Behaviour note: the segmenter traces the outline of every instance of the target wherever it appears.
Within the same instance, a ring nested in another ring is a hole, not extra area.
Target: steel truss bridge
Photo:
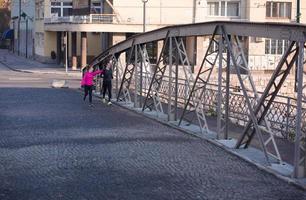
[[[94,59],[91,64],[97,68],[110,61],[113,63],[114,78],[117,101],[132,103],[135,107],[142,108],[142,112],[153,112],[160,116],[167,116],[168,121],[173,121],[179,126],[193,125],[199,128],[200,134],[204,136],[214,132],[217,139],[228,139],[231,125],[236,119],[236,123],[241,128],[234,148],[248,148],[252,141],[256,140],[265,157],[267,165],[274,163],[283,163],[282,155],[279,145],[278,138],[283,136],[282,123],[286,122],[286,131],[290,130],[293,135],[292,144],[293,148],[292,177],[297,178],[306,178],[305,140],[306,136],[305,110],[306,96],[306,73],[304,53],[306,38],[306,26],[295,24],[264,23],[216,21],[204,23],[171,26],[134,36],[109,48]],[[264,90],[260,94],[257,90],[249,67],[246,53],[241,40],[247,37],[258,37],[289,41],[289,45],[284,52]],[[208,47],[203,49],[205,53],[198,71],[193,72],[184,41],[186,37],[203,37],[210,38]],[[279,92],[290,73],[295,70],[296,74],[296,99],[292,99],[290,104],[279,100]],[[147,47],[152,42],[159,42],[162,46],[156,62],[150,64],[150,60]],[[234,76],[239,83],[240,91],[235,93],[230,82]],[[211,78],[214,71],[217,77],[217,84],[212,84]],[[212,127],[210,122],[213,109],[216,123]]]

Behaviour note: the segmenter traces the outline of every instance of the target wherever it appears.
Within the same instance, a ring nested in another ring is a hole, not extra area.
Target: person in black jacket
[[[103,93],[103,100],[102,98],[103,103],[106,103],[105,97],[106,91],[107,89],[108,93],[108,105],[109,105],[113,104],[111,103],[112,93],[112,80],[113,78],[112,67],[111,63],[108,63],[104,71],[103,72],[103,87],[102,85]]]

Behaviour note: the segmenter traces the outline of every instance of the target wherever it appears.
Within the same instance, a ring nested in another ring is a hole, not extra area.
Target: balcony
[[[63,32],[61,31],[86,32],[106,32],[127,33],[138,33],[142,32],[143,28],[142,23],[138,23],[132,22],[128,19],[126,20],[122,20],[121,17],[116,14],[91,14],[89,15],[83,15],[67,16],[61,17],[53,16],[49,18],[44,18],[44,31],[58,31]],[[163,26],[159,24],[147,24],[147,29],[152,30],[157,29]]]
[[[120,23],[119,19],[116,14],[92,14],[88,15],[83,15],[69,16],[59,17],[55,16],[50,18],[45,18],[44,21],[45,24],[59,24],[63,23],[78,24],[118,24]]]

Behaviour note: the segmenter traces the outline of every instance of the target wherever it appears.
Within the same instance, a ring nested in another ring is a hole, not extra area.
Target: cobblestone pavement
[[[80,92],[70,89],[53,89],[43,82],[49,78],[40,76],[40,83],[35,82],[36,75],[11,72],[7,70],[0,71],[0,200],[7,200],[89,200],[102,199],[129,200],[163,199],[167,200],[178,199],[226,199],[260,199],[299,200],[306,199],[306,192],[286,183],[227,153],[221,149],[203,140],[198,139],[116,106],[109,107],[100,103],[95,99],[93,108],[89,107],[87,102],[82,102]],[[20,76],[29,79],[11,79]]]

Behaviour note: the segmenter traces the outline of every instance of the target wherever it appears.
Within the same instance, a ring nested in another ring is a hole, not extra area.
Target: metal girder
[[[306,39],[305,31],[306,27],[305,25],[289,23],[271,23],[267,22],[263,23],[255,22],[246,22],[224,21],[210,21],[212,22],[207,22],[192,24],[186,24],[182,25],[170,26],[140,34],[125,41],[119,43],[115,45],[107,50],[110,54],[122,52],[131,47],[132,40],[135,40],[135,44],[144,44],[149,42],[156,41],[164,39],[165,34],[169,31],[176,30],[168,36],[175,37],[198,36],[205,36],[212,35],[215,26],[224,26],[230,35],[250,36],[257,37],[270,38],[284,40],[301,41],[305,41]]]
[[[103,52],[95,58],[94,57],[93,61],[88,65],[95,66],[102,62],[109,57],[115,55],[115,53],[111,54],[110,54],[108,50],[107,50]]]
[[[135,67],[135,63],[131,63],[132,57],[134,54],[134,52],[135,46],[133,41],[131,48],[130,46],[130,51],[128,56],[128,60],[126,64],[125,70],[123,74],[120,87],[117,96],[117,101],[121,101],[130,102],[131,100],[129,90],[133,76],[134,71]]]
[[[244,97],[248,108],[249,114],[249,116],[254,124],[254,128],[255,128],[257,133],[258,133],[260,143],[264,153],[267,163],[270,164],[268,157],[266,146],[264,145],[264,141],[262,133],[255,116],[252,104],[251,103],[250,98],[248,94],[247,89],[245,85],[244,80],[242,76],[242,69],[247,68],[247,65],[241,66],[246,63],[237,63],[242,60],[240,59],[243,53],[239,47],[238,47],[237,51],[239,52],[235,53],[234,52],[233,46],[229,39],[228,34],[223,26],[221,26],[222,33],[225,38],[225,43],[229,52],[233,65],[235,68],[239,82],[241,86]]]
[[[224,38],[223,36],[219,38],[219,58],[218,77],[217,110],[217,138],[220,139],[226,139],[228,138],[228,134],[229,112],[229,85],[230,79],[229,81],[230,75],[230,60],[229,51],[226,51],[226,56],[225,58],[223,54],[225,50],[224,43]],[[225,76],[223,72],[223,71],[226,71]]]
[[[159,109],[155,111],[159,112],[163,112],[158,93],[159,90],[167,67],[167,64],[162,62],[167,62],[168,60],[168,53],[164,51],[166,51],[166,46],[168,45],[169,41],[169,32],[167,32],[164,42],[162,50],[160,53],[158,61],[153,75],[152,78],[147,94],[142,110],[143,111],[148,108],[151,112],[153,108],[153,106],[157,109]],[[159,103],[159,105],[156,104]]]
[[[140,56],[141,54],[142,60],[141,58],[142,69],[144,69],[144,73],[142,75],[144,76],[145,80],[150,80],[151,82],[153,75],[152,70],[152,66],[150,62],[149,56],[147,50],[146,45],[138,45]]]
[[[184,108],[183,113],[180,119],[179,124],[180,126],[183,120],[185,120],[192,124],[193,119],[193,115],[189,120],[187,115],[195,113],[197,117],[200,127],[202,134],[208,133],[209,131],[204,110],[204,107],[202,98],[205,92],[207,84],[209,80],[214,67],[218,57],[218,53],[218,49],[214,51],[210,52],[211,47],[214,43],[219,47],[218,41],[216,40],[216,36],[218,29],[219,31],[219,27],[218,25],[215,29],[205,55],[198,73],[195,79],[192,87],[190,91],[189,96]],[[208,56],[215,54],[213,53],[217,53],[217,54],[214,59],[212,63],[208,60]],[[206,63],[209,67],[203,68]]]
[[[146,45],[140,45],[139,47],[139,51],[142,57],[142,67],[144,70],[144,74],[145,80],[150,80],[150,83],[154,74],[154,71],[153,73],[152,69],[154,65],[151,64],[149,56],[147,50]]]
[[[180,37],[180,38],[175,37],[177,38],[174,38],[180,61],[181,61],[181,65],[183,69],[184,75],[184,77],[187,83],[186,88],[187,86],[187,91],[185,92],[189,93],[193,84],[194,84],[195,79],[193,74],[192,70],[188,57],[186,49],[184,44],[184,40]]]
[[[297,57],[297,51],[293,49],[295,42],[291,42],[286,52],[283,56],[277,67],[274,72],[260,99],[255,106],[254,113],[256,117],[257,124],[260,125],[265,120],[265,116],[267,113],[271,105],[282,85],[289,73]],[[254,124],[250,119],[245,128],[236,145],[236,148],[242,147],[247,148],[251,142],[253,137],[255,134]],[[270,137],[265,143],[266,144],[270,140],[275,139]],[[269,133],[271,131],[265,130]]]
[[[135,69],[134,88],[135,86],[134,99],[134,107],[138,108],[141,107],[142,107],[142,102],[143,82],[143,66],[147,65],[151,66],[149,58],[149,56],[146,49],[146,45],[136,45],[135,48],[135,58],[134,63]],[[145,62],[149,62],[147,63],[145,65]]]
[[[245,54],[244,55],[242,44],[241,46],[240,40],[238,36],[235,36],[233,41],[233,45],[236,45],[235,52],[236,57],[235,60],[238,65],[237,67],[239,67],[244,72],[244,76],[242,79],[242,81],[247,83],[244,85],[250,85],[251,87],[249,89],[252,94],[255,97],[256,103],[259,103],[260,99],[254,83],[253,78],[249,69]],[[267,132],[269,136],[265,141],[263,137],[262,138],[264,141],[263,146],[267,147],[271,142],[274,149],[275,154],[274,154],[267,150],[267,154],[271,156],[276,158],[279,162],[282,162],[281,156],[280,154],[272,132],[270,122],[264,116],[263,120],[265,125],[258,124],[261,126],[259,126],[260,130]],[[261,108],[261,112],[263,112],[264,108]],[[258,136],[261,138],[260,134]],[[245,93],[248,94],[248,92]]]
[[[119,77],[121,77],[120,69],[121,70],[122,70],[121,67],[121,63],[119,58],[120,56],[120,54],[115,54],[117,55],[113,54],[110,60],[110,61],[112,65],[113,76],[115,77],[115,93],[117,96],[119,89]]]
[[[304,66],[306,62],[304,59],[305,42],[301,42],[297,45],[299,46],[299,50],[297,70],[297,103],[296,108],[297,106],[296,121],[295,149],[294,160],[294,168],[293,177],[297,178],[306,177],[306,124],[304,116],[305,116],[305,109],[303,109],[303,106],[305,106],[306,98],[305,94],[306,92],[306,70]]]
[[[176,38],[170,37],[172,38],[169,38],[169,65],[169,72],[168,79],[169,77],[168,84],[168,121],[176,121],[177,119],[177,115],[178,95],[178,74],[179,68],[178,70],[179,60],[179,47],[177,44],[177,38]]]
[[[150,83],[152,82],[154,74],[154,72],[152,72],[152,67],[154,66],[150,63],[150,59],[147,50],[146,45],[138,45],[139,52],[141,57],[141,67],[142,71],[144,68],[144,77],[146,81],[150,81]],[[159,92],[158,92],[156,87],[154,86],[152,86],[152,94],[156,94],[154,95],[153,96],[153,101],[154,107],[157,112],[157,114],[159,113],[163,113],[163,110],[162,105],[160,99]],[[148,92],[147,90],[146,92]]]

